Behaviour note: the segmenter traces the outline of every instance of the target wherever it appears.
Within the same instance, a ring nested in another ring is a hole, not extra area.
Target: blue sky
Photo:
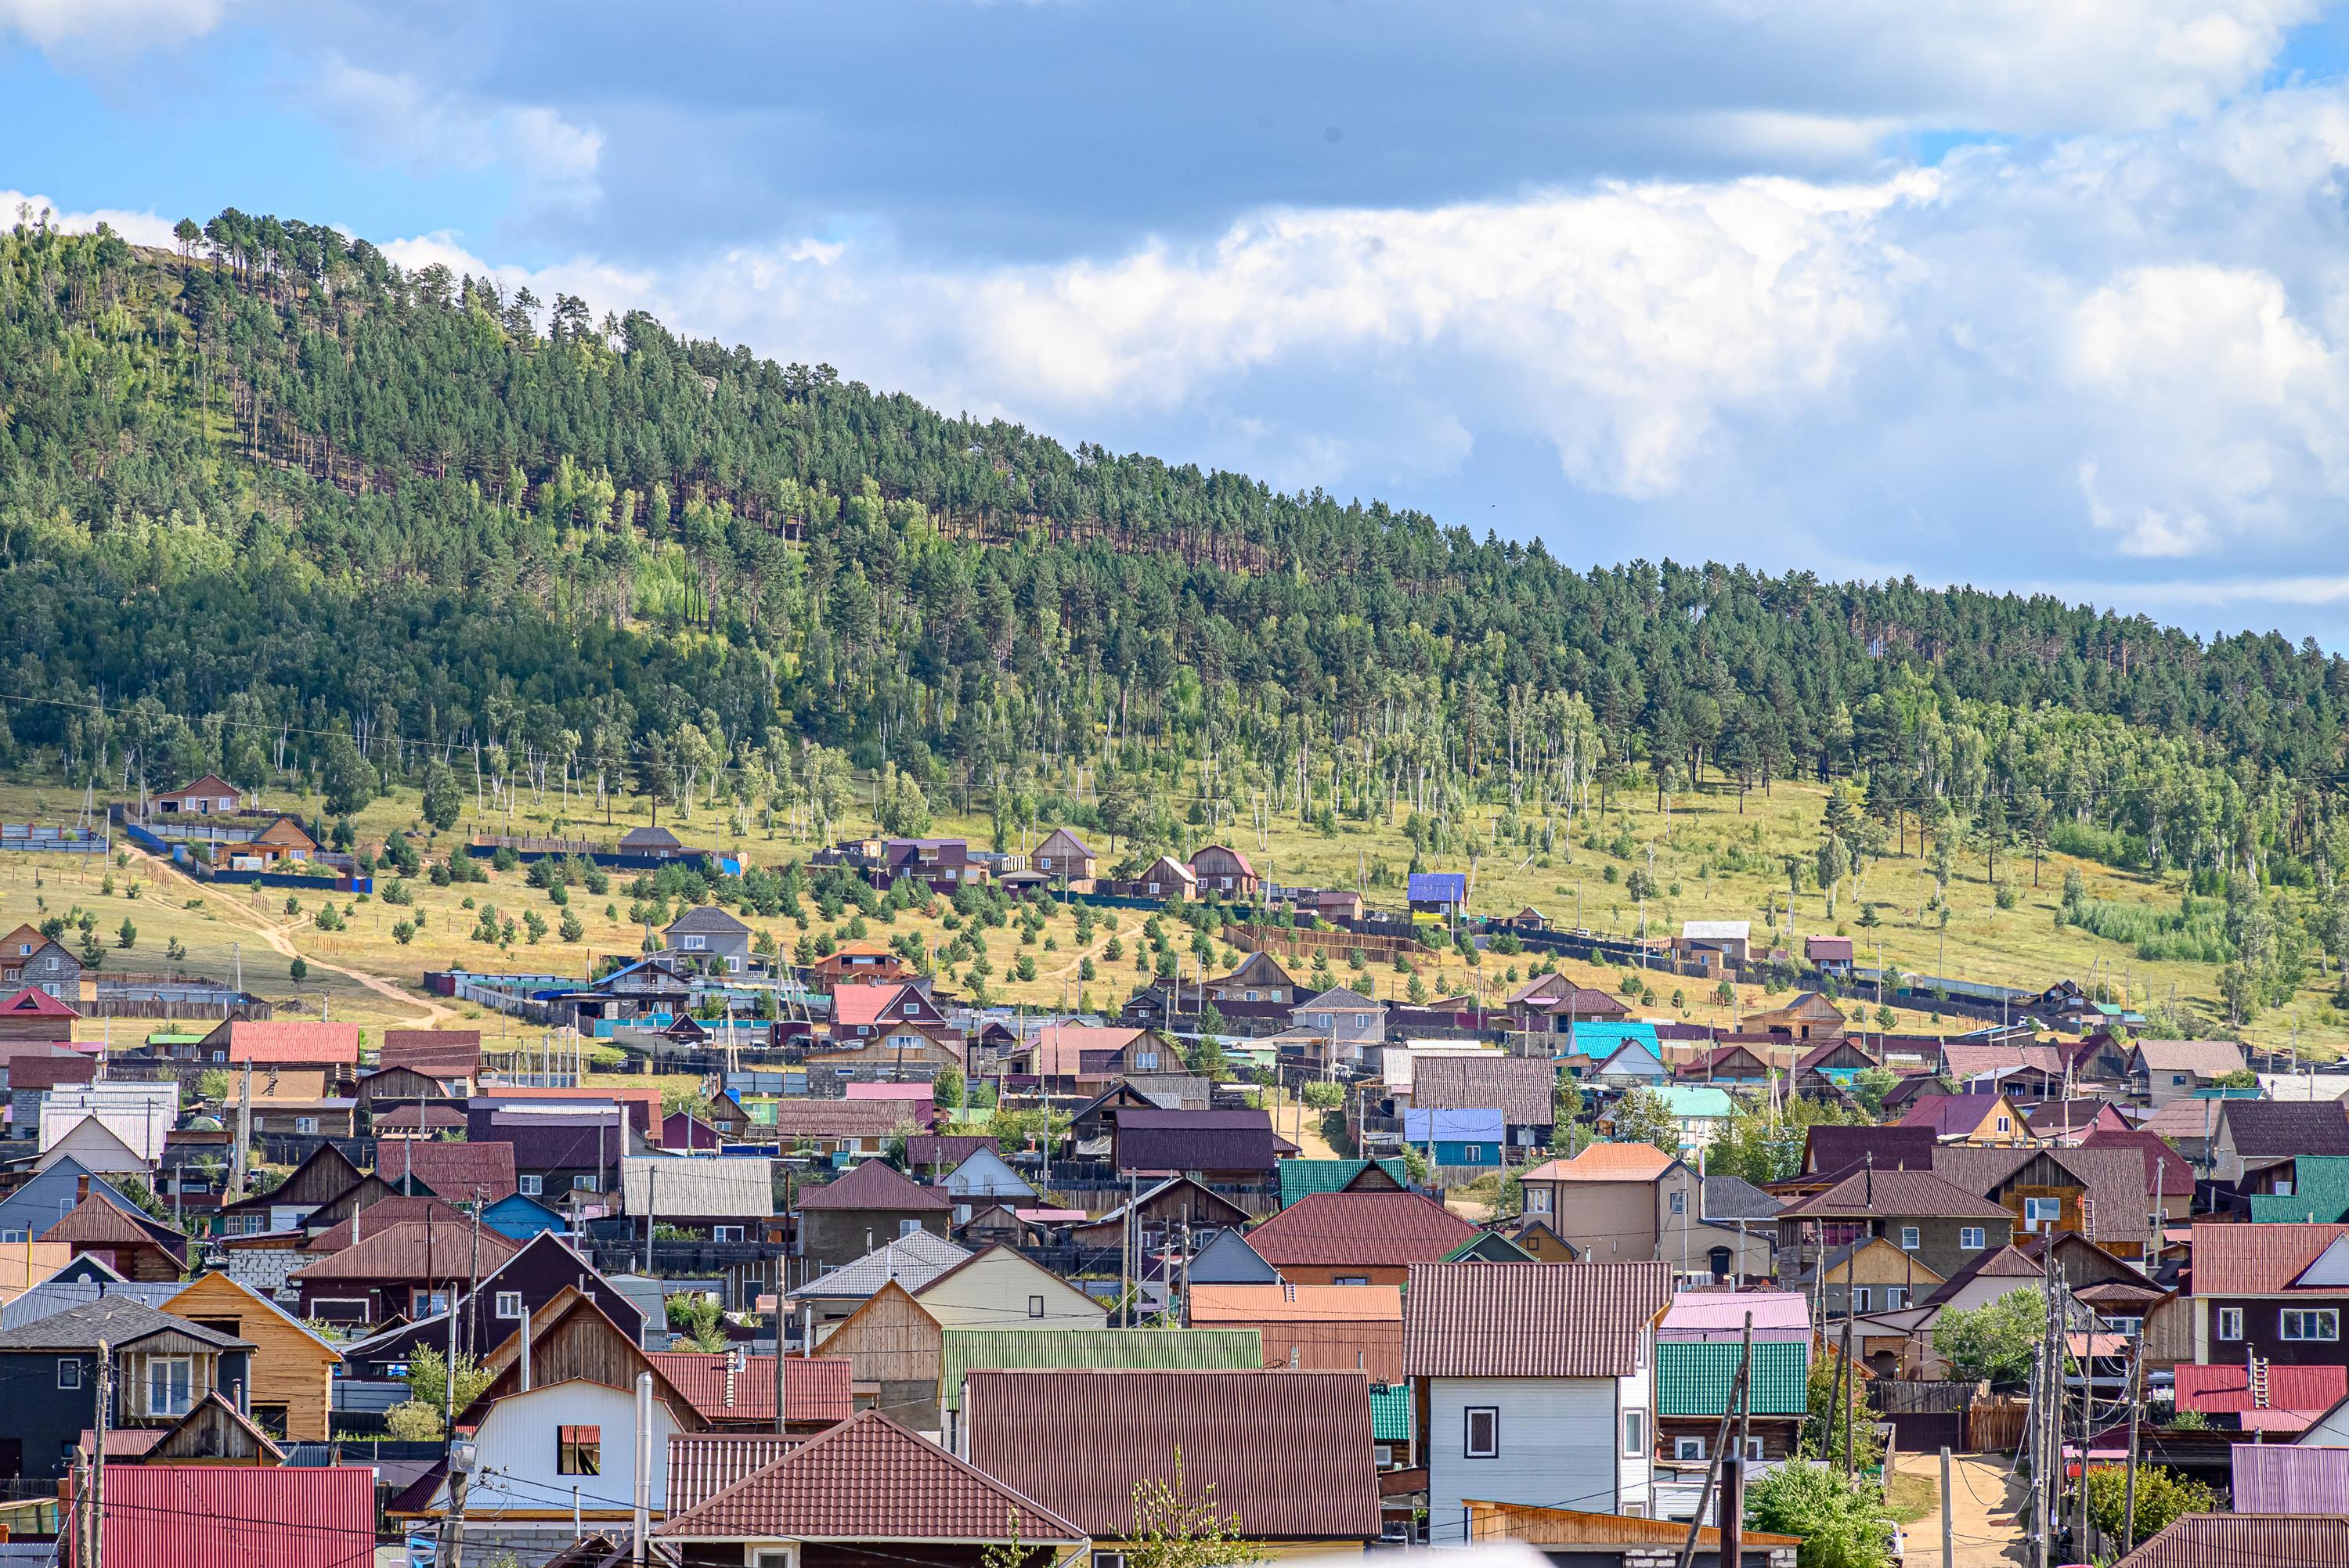
[[[1930,8],[1889,0],[1504,0],[1466,7],[1374,0],[861,0],[861,4],[556,5],[544,0],[0,0],[0,192],[146,234],[227,205],[336,223],[415,263],[434,260],[660,314],[679,328],[1077,438],[1426,509],[1445,521],[1542,539],[1572,562],[1667,556],[2057,592],[2207,630],[2249,626],[2349,644],[2349,20],[2320,0],[1994,0]]]

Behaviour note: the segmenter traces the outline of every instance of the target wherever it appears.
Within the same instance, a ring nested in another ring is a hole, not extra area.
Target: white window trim
[[[57,1387],[60,1389],[79,1389],[82,1386],[82,1363],[78,1357],[58,1357],[57,1365]]]
[[[518,1177],[518,1191],[524,1196],[536,1197],[543,1195],[543,1177],[535,1174],[523,1174]]]
[[[2221,1306],[2215,1309],[2214,1335],[2217,1338],[2229,1341],[2239,1341],[2242,1339],[2244,1309],[2231,1306]]]
[[[2320,1343],[2337,1342],[2340,1336],[2340,1315],[2338,1308],[2285,1308],[2279,1311],[2279,1335],[2282,1339],[2295,1343]],[[2307,1332],[2313,1325],[2323,1328],[2324,1332]],[[2299,1332],[2294,1331],[2295,1319]]]
[[[1475,1406],[1464,1408],[1463,1454],[1465,1459],[1494,1459],[1499,1457],[1499,1408],[1495,1406]],[[1485,1441],[1479,1447],[1476,1434],[1480,1417],[1485,1418]]]
[[[1900,1250],[1911,1252],[1919,1250],[1921,1244],[1921,1228],[1915,1226],[1903,1226],[1900,1231]]]
[[[192,1357],[184,1356],[157,1356],[148,1357],[144,1367],[147,1415],[152,1417],[183,1417],[197,1401],[196,1370]],[[166,1398],[160,1402],[157,1398],[157,1374],[175,1367],[184,1372],[185,1398],[175,1402],[171,1396],[179,1392],[171,1386],[179,1379],[166,1377],[164,1387]]]
[[[1648,1458],[1648,1430],[1647,1411],[1640,1408],[1631,1408],[1622,1411],[1622,1455],[1627,1458]]]
[[[1961,1227],[1959,1243],[1961,1251],[1982,1251],[1986,1247],[1986,1234],[1984,1227]]]
[[[498,1291],[495,1296],[495,1315],[501,1319],[519,1319],[524,1315],[523,1293],[518,1291]]]

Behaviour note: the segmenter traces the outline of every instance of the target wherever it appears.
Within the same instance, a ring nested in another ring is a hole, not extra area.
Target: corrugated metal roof
[[[2302,1447],[2286,1444],[2242,1443],[2232,1447],[2232,1484],[2230,1501],[2235,1511],[2245,1513],[2279,1512],[2293,1507],[2349,1513],[2349,1449],[2335,1447]]]
[[[1668,1416],[1720,1416],[1727,1408],[1743,1347],[1739,1343],[1722,1341],[1671,1341],[1657,1345],[1658,1414]],[[1755,1415],[1797,1415],[1807,1410],[1807,1343],[1760,1341],[1754,1344],[1748,1408]]]
[[[1414,1192],[1353,1191],[1316,1194],[1278,1212],[1247,1234],[1251,1246],[1274,1267],[1310,1264],[1354,1264],[1393,1267],[1437,1261],[1475,1233],[1475,1227],[1424,1195]]]
[[[138,1465],[108,1469],[102,1546],[109,1568],[321,1568],[329,1565],[371,1563],[375,1536],[375,1481],[371,1469],[355,1466],[308,1468],[283,1467]]]
[[[1402,1315],[1401,1289],[1392,1285],[1323,1285],[1284,1284],[1199,1284],[1193,1288],[1188,1309],[1195,1323],[1401,1323]]]
[[[921,1542],[1083,1541],[1086,1533],[1049,1509],[874,1411],[868,1409],[659,1527],[658,1535],[678,1539],[772,1539]]]
[[[1252,1370],[1264,1365],[1260,1336],[1255,1328],[968,1329],[948,1327],[944,1333],[940,1383],[942,1409],[959,1409],[965,1374],[984,1369]]]
[[[2115,1568],[2334,1568],[2349,1560],[2349,1514],[2189,1514],[2177,1520],[2117,1563]]]
[[[765,1219],[774,1214],[771,1163],[762,1157],[726,1156],[627,1156],[622,1161],[623,1202],[628,1214],[682,1215],[700,1218]]]
[[[1408,1386],[1374,1385],[1371,1390],[1373,1436],[1376,1442],[1410,1442],[1413,1433],[1413,1405]]]
[[[1239,1520],[1238,1533],[1251,1540],[1373,1540],[1381,1532],[1367,1380],[1360,1372],[1270,1371],[976,1371],[966,1378],[964,1405],[970,1455],[980,1468],[1102,1539],[1123,1539],[1133,1528],[1133,1487],[1143,1480],[1173,1485],[1178,1448],[1190,1498],[1210,1495],[1216,1511]],[[1472,1265],[1490,1274],[1512,1270]]]
[[[809,1436],[781,1436],[771,1433],[678,1432],[668,1438],[667,1515],[674,1517],[698,1506],[813,1439]]]
[[[1317,1192],[1340,1191],[1360,1175],[1370,1161],[1358,1159],[1320,1159],[1300,1158],[1281,1161],[1278,1169],[1280,1183],[1280,1203],[1284,1208]],[[1390,1157],[1377,1162],[1401,1186],[1409,1186],[1408,1164],[1402,1159]]]
[[[919,1288],[973,1255],[967,1249],[926,1231],[916,1231],[787,1293],[791,1298],[867,1298],[888,1283],[895,1283],[910,1292]]]
[[[916,1183],[885,1161],[867,1160],[824,1185],[800,1189],[796,1199],[801,1211],[833,1210],[916,1212],[947,1210],[953,1204],[947,1192]]]
[[[2191,1227],[2190,1260],[2199,1290],[2203,1294],[2251,1295],[2282,1294],[2291,1291],[2294,1280],[2349,1227],[2341,1224],[2271,1223],[2248,1224],[2197,1223]],[[2338,1287],[2316,1287],[2335,1294]]]
[[[1513,1264],[1446,1264],[1413,1265],[1406,1290],[1405,1367],[1413,1376],[1468,1377],[1613,1377],[1630,1374],[1640,1362],[1642,1336],[1671,1301],[1670,1270],[1662,1262]]]
[[[649,1352],[649,1359],[697,1411],[710,1419],[772,1421],[775,1406],[776,1358],[771,1356],[738,1356],[731,1352]],[[812,1359],[791,1357],[785,1368],[787,1420],[840,1422],[853,1413],[852,1368],[847,1360],[820,1357]]]

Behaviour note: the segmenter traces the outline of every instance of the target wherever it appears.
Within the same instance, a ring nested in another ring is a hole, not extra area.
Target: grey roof
[[[1363,1008],[1379,1011],[1381,1004],[1349,987],[1338,985],[1298,1003],[1294,1010]]]
[[[648,1205],[657,1222],[663,1213],[699,1218],[764,1219],[773,1216],[771,1163],[761,1157],[626,1156],[622,1161],[623,1205],[629,1215],[645,1214]]]
[[[186,1288],[186,1282],[72,1282],[47,1281],[20,1294],[0,1309],[0,1331],[13,1330],[105,1297],[118,1297],[156,1308]]]
[[[688,908],[666,928],[667,932],[709,934],[733,935],[748,934],[750,927],[718,905],[699,905]]]
[[[1707,1176],[1702,1179],[1702,1218],[1709,1221],[1774,1220],[1785,1205],[1781,1200],[1742,1178],[1734,1176]]]
[[[203,1327],[188,1320],[171,1315],[111,1292],[107,1296],[46,1316],[24,1326],[0,1333],[0,1352],[95,1349],[100,1340],[116,1346],[168,1331],[218,1350],[255,1349],[251,1342]]]
[[[869,1297],[893,1281],[909,1292],[917,1291],[972,1255],[968,1250],[926,1231],[915,1231],[860,1258],[787,1293],[791,1298],[860,1299]]]

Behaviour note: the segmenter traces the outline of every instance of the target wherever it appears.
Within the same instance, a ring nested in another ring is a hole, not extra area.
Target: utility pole
[[[1954,1568],[1953,1526],[1951,1496],[1952,1465],[1951,1449],[1945,1445],[1940,1449],[1940,1531],[1942,1568]]]
[[[2057,1330],[2054,1263],[2052,1244],[2044,1254],[2043,1286],[2046,1298],[2046,1325],[2037,1369],[2038,1375],[2033,1407],[2033,1522],[2037,1542],[2036,1558],[2041,1568],[2052,1568],[2055,1555],[2052,1538],[2060,1430],[2053,1418],[2057,1408],[2055,1341]]]
[[[1853,1316],[1847,1301],[1841,1338],[1841,1365],[1838,1370],[1838,1387],[1844,1390],[1837,1402],[1836,1417],[1842,1426],[1842,1447],[1841,1468],[1844,1478],[1848,1480],[1854,1470],[1853,1433],[1850,1407],[1857,1396],[1856,1380],[1852,1365]]]
[[[1746,1337],[1729,1395],[1725,1400],[1704,1481],[1684,1540],[1678,1568],[1692,1568],[1707,1511],[1713,1501],[1717,1480],[1722,1475],[1740,1404],[1740,1397],[1745,1387],[1751,1351],[1749,1314]]]
[[[1734,1568],[1742,1563],[1744,1500],[1744,1459],[1742,1452],[1724,1460],[1722,1471],[1722,1488],[1719,1511],[1717,1563],[1727,1568]]]
[[[2116,1556],[2125,1555],[2134,1550],[2134,1522],[2139,1455],[2139,1408],[2143,1395],[2143,1338],[2142,1330],[2132,1343],[2129,1397],[2129,1413],[2123,1527],[2120,1541],[2113,1549]]]
[[[243,1065],[241,1097],[237,1122],[237,1140],[233,1156],[230,1190],[232,1200],[243,1196],[246,1181],[251,1132],[252,1065],[249,1058]]]
[[[112,1391],[111,1346],[101,1337],[96,1346],[96,1426],[91,1476],[90,1528],[87,1534],[88,1568],[102,1568],[104,1558],[106,1443]]]

